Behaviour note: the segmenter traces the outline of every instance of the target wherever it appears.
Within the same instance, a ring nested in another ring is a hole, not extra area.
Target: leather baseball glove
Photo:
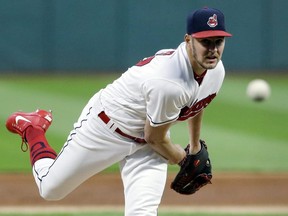
[[[177,192],[181,194],[189,195],[194,193],[204,186],[211,183],[212,175],[211,168],[212,168],[207,149],[207,146],[203,140],[200,140],[201,150],[195,155],[189,154],[189,150],[190,146],[189,144],[185,149],[186,153],[186,157],[179,163],[180,167],[180,170],[171,184],[171,188]]]

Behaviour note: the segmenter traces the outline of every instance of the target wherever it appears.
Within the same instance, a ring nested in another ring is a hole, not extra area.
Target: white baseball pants
[[[58,200],[66,196],[82,183],[90,177],[98,173],[111,165],[119,162],[120,166],[121,175],[124,187],[125,201],[125,216],[156,216],[166,182],[167,170],[167,161],[160,156],[150,148],[149,144],[139,144],[116,133],[105,124],[97,115],[103,110],[99,102],[99,93],[97,93],[90,100],[83,110],[79,118],[62,149],[55,160],[47,158],[41,159],[36,162],[33,167],[33,174],[41,196],[47,200]]]

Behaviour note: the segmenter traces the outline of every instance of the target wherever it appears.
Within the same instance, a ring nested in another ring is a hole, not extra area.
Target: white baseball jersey
[[[121,175],[123,182],[125,198],[125,216],[157,216],[158,209],[165,186],[167,174],[167,160],[153,150],[150,145],[141,144],[116,132],[116,127],[127,134],[137,137],[143,138],[146,119],[150,119],[150,124],[155,127],[168,123],[187,119],[194,116],[210,103],[220,89],[224,76],[224,70],[221,60],[215,69],[207,71],[203,77],[197,78],[192,71],[185,47],[184,42],[175,50],[161,50],[151,57],[144,59],[130,69],[114,82],[95,94],[86,105],[63,147],[56,159],[44,158],[36,161],[33,167],[34,178],[38,186],[40,195],[47,200],[57,200],[63,198],[88,178],[105,169],[115,163],[119,163]],[[98,115],[104,111],[114,122],[104,120]]]
[[[150,120],[151,126],[157,126],[172,122],[179,120],[184,120],[194,116],[211,102],[218,92],[222,84],[224,78],[225,72],[222,62],[220,61],[215,69],[209,70],[205,73],[202,81],[197,82],[190,63],[185,46],[185,42],[182,42],[177,49],[168,49],[158,51],[154,56],[144,59],[134,66],[130,68],[118,79],[104,89],[101,94],[101,101],[107,115],[117,122],[126,133],[139,137],[143,137],[144,128],[146,117]]]

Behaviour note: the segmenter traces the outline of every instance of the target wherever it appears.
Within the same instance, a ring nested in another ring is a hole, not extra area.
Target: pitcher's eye
[[[224,40],[223,39],[219,39],[215,41],[215,45],[218,46],[222,45]]]
[[[205,45],[205,47],[210,45],[211,41],[207,39],[203,39],[202,41],[201,39],[201,43],[204,47]]]

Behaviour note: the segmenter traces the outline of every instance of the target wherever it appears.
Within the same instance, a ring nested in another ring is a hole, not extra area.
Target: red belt
[[[139,143],[143,144],[147,142],[144,139],[140,138],[134,137],[125,133],[118,128],[117,129],[116,127],[115,132],[126,138],[128,138],[138,143]],[[98,114],[98,115],[101,120],[106,124],[108,124],[108,123],[111,119],[106,115],[104,111],[103,111]]]

